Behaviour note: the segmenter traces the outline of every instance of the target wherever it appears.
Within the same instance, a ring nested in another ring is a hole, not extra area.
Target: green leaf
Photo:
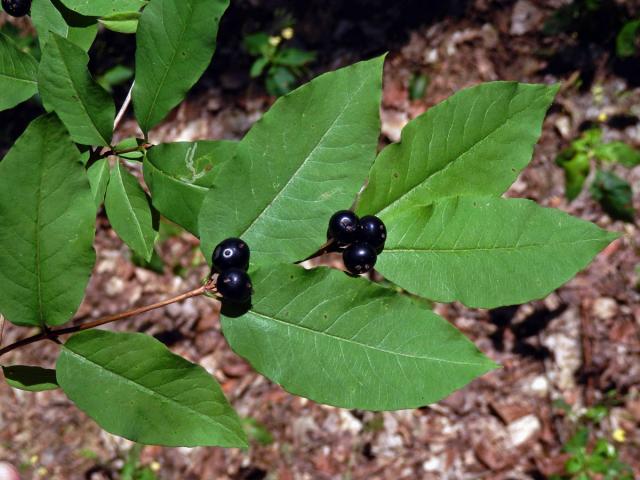
[[[308,51],[295,48],[284,48],[275,55],[273,59],[274,63],[285,66],[296,67],[302,66],[314,61],[316,57],[316,53],[312,51]]]
[[[572,157],[567,159],[560,155],[556,161],[564,169],[565,177],[565,194],[568,199],[571,200],[575,199],[581,192],[585,181],[590,171],[590,163],[588,153],[570,151],[576,154]]]
[[[228,6],[229,0],[153,0],[144,10],[140,18],[137,34],[136,66],[135,85],[133,91],[133,101],[136,117],[143,131],[147,132],[154,126],[161,122],[171,109],[181,102],[190,88],[196,83],[211,61],[216,45],[216,36],[220,18]]]
[[[573,457],[569,458],[565,464],[565,468],[566,472],[572,474],[577,473],[584,468],[583,462],[584,458],[582,454],[581,456]],[[588,480],[588,475],[587,478]],[[580,480],[582,479],[577,479]]]
[[[145,143],[134,137],[130,137],[123,140],[117,144],[114,148],[114,150],[119,157],[124,158],[130,160],[135,160],[142,161],[145,155],[144,148],[141,144]],[[125,153],[121,153],[127,150],[131,151]],[[137,150],[132,150],[130,149],[134,148]]]
[[[270,45],[269,40],[269,35],[265,32],[257,32],[257,33],[246,35],[243,39],[243,47],[250,55],[257,56],[262,55],[269,56],[271,55],[266,55],[272,53],[273,46]]]
[[[90,330],[73,336],[65,343],[57,363],[57,376],[59,384],[70,399],[107,431],[136,442],[169,446],[204,446],[245,447],[247,443],[239,418],[224,396],[220,387],[204,369],[172,353],[161,343],[152,337],[137,333],[116,333],[98,330]]]
[[[602,130],[599,128],[592,128],[582,132],[581,136],[571,142],[571,148],[584,153],[591,153],[591,150],[602,144]]]
[[[637,50],[636,46],[637,38],[640,33],[640,19],[627,22],[619,32],[616,38],[616,55],[623,58],[627,57],[631,57],[635,55]]]
[[[563,449],[565,452],[575,454],[584,451],[589,439],[589,429],[586,427],[580,427],[567,442],[564,446]]]
[[[251,129],[237,147],[236,157],[222,165],[214,188],[206,195],[199,217],[202,248],[206,258],[218,242],[229,236],[241,237],[250,244],[256,261],[279,261],[288,262],[304,258],[326,240],[326,223],[333,212],[351,204],[375,156],[380,128],[379,109],[383,58],[381,57],[322,75],[288,95],[277,100],[271,108]]]
[[[56,374],[55,370],[32,366],[15,365],[13,366],[3,366],[2,368],[7,382],[11,387],[22,390],[34,392],[57,389],[59,387],[56,380]]]
[[[612,218],[622,220],[628,222],[634,222],[635,210],[632,203],[633,199],[633,192],[630,184],[612,172],[601,170],[597,170],[595,179],[590,187],[590,193],[593,198],[600,203],[602,207]]]
[[[460,197],[444,200],[430,206],[408,209],[391,218],[387,225],[389,234],[384,251],[378,258],[376,269],[389,280],[416,294],[441,302],[459,301],[470,307],[487,308],[517,304],[543,297],[570,279],[590,262],[597,253],[618,236],[558,210],[541,207],[529,200],[486,197]]]
[[[153,213],[150,200],[134,176],[119,163],[112,169],[106,193],[105,206],[108,218],[113,228],[120,237],[132,250],[140,255],[148,262],[152,257],[154,243],[157,237],[157,221]]]
[[[266,87],[269,94],[275,96],[286,95],[294,89],[297,79],[295,75],[292,72],[290,68],[281,66],[272,66],[268,71],[266,81]]]
[[[259,77],[262,73],[264,69],[269,63],[269,59],[266,57],[258,57],[254,62],[251,67],[250,72],[250,77],[253,78]]]
[[[43,53],[38,76],[39,89],[45,108],[49,111],[55,111],[68,129],[74,141],[88,145],[109,145],[111,139],[115,114],[115,105],[110,95],[92,79],[87,67],[89,56],[81,48],[52,32]]]
[[[237,142],[227,141],[201,141],[193,143],[181,142],[157,145],[148,151],[144,163],[144,179],[150,190],[154,207],[165,217],[183,227],[194,235],[198,236],[198,215],[205,196],[214,183],[223,162],[230,160],[235,153]]]
[[[12,108],[20,103],[29,99],[37,92],[37,73],[38,65],[35,59],[31,55],[20,50],[12,40],[7,36],[0,32],[0,90],[2,94],[0,97],[0,111]]]
[[[373,410],[391,410],[420,407],[435,402],[495,367],[494,363],[482,355],[474,345],[448,322],[420,304],[391,290],[362,279],[352,278],[336,270],[323,268],[307,271],[292,265],[271,265],[252,272],[254,289],[253,304],[249,312],[238,318],[222,317],[223,333],[234,351],[248,360],[256,370],[294,394],[339,407]]]
[[[81,301],[95,261],[93,245],[95,222],[95,209],[88,180],[77,149],[61,122],[52,114],[34,120],[0,163],[0,268],[0,311],[14,324],[27,326],[58,325],[66,322],[74,313]]]
[[[31,19],[37,31],[41,49],[44,50],[52,32],[66,38],[86,51],[90,48],[97,34],[97,23],[96,19],[79,15],[75,12],[68,9],[58,0],[37,0],[33,2],[31,9]]]
[[[108,29],[119,33],[130,34],[136,33],[138,26],[140,14],[139,12],[125,12],[121,13],[118,13],[101,18],[99,21],[102,24]]]
[[[114,86],[118,86],[131,79],[134,74],[133,69],[123,65],[116,65],[108,70],[98,77],[96,79],[97,83],[107,91],[111,93]]]
[[[628,167],[633,167],[640,164],[640,152],[627,144],[623,142],[616,141],[596,146],[594,151],[594,155],[601,160],[618,163]]]
[[[124,12],[129,12],[138,11],[148,2],[145,0],[62,0],[66,7],[82,15],[98,17],[116,14]]]
[[[96,208],[97,210],[104,201],[106,190],[109,182],[110,174],[110,168],[107,158],[96,161],[87,171],[87,175],[89,180]]]
[[[502,195],[532,158],[533,148],[539,137],[544,115],[559,87],[555,86],[520,84],[515,82],[490,82],[460,91],[407,124],[403,129],[401,141],[385,148],[377,158],[371,171],[368,185],[362,195],[358,209],[359,213],[377,214],[385,221],[392,213],[417,205],[428,205],[443,198],[480,195]]]
[[[430,78],[426,75],[421,73],[414,73],[410,79],[409,88],[409,96],[410,100],[414,101],[423,99],[430,82]]]

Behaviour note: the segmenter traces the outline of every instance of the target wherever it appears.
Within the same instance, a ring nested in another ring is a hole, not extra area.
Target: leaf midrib
[[[184,405],[172,398],[159,392],[155,391],[144,385],[134,380],[93,361],[86,357],[71,350],[68,346],[64,346],[65,351],[73,356],[82,363],[83,362],[91,364],[99,369],[125,381],[130,384],[137,387],[146,394],[152,397],[157,396],[163,398],[181,409],[191,412],[213,424],[221,427],[238,440],[242,440],[230,428],[223,424],[218,422],[211,417],[188,406]],[[225,414],[223,415],[219,416],[225,418],[229,416]]]
[[[281,189],[276,194],[265,206],[249,225],[243,232],[240,236],[245,235],[262,217],[267,210],[272,207],[274,203],[278,200],[290,184],[297,178],[298,174],[307,164],[328,135],[347,110],[359,92],[363,89],[367,79],[363,79],[358,87],[345,103],[343,108],[327,128],[326,130],[309,152]]]
[[[396,252],[402,253],[423,252],[448,253],[480,252],[503,251],[501,250],[514,251],[522,249],[537,248],[546,248],[561,245],[574,245],[582,243],[600,242],[604,239],[594,238],[590,239],[582,239],[567,241],[562,241],[550,243],[542,243],[528,244],[516,246],[498,246],[490,248],[462,248],[458,249],[448,248],[424,248],[426,247],[409,248],[385,247],[385,253]]]
[[[37,84],[37,82],[31,78],[16,76],[20,73],[24,74],[30,70],[33,74],[37,69],[37,64],[34,58],[27,53],[19,49],[15,43],[3,34],[0,32],[0,45],[5,45],[8,50],[5,58],[10,60],[14,76],[9,75],[9,73],[0,72],[0,78],[4,78],[21,82]],[[18,69],[18,64],[22,68]],[[31,69],[27,68],[27,65],[32,68]],[[11,70],[9,67],[7,71]]]
[[[481,367],[488,366],[484,363],[464,362],[427,356],[416,356],[398,352],[394,352],[386,349],[362,343],[349,339],[328,334],[328,333],[302,326],[298,324],[292,323],[251,310],[250,312],[255,315],[264,319],[277,322],[288,327],[293,327],[300,330],[323,336],[342,342],[351,344],[363,348],[391,355],[396,357],[400,356],[414,360],[424,360],[439,363],[444,363],[457,365]]]
[[[43,159],[41,167],[38,170],[38,185],[36,195],[36,217],[34,226],[35,232],[35,238],[34,238],[36,254],[36,278],[37,290],[38,312],[39,322],[41,326],[45,326],[44,312],[44,308],[42,296],[42,283],[41,260],[41,251],[40,238],[41,228],[40,224],[41,218],[42,196],[42,190],[43,174],[45,159],[44,161],[45,155],[43,151],[41,157]],[[46,136],[44,140],[46,141]]]
[[[55,43],[60,54],[60,58],[67,74],[67,78],[69,79],[69,83],[72,87],[74,92],[77,96],[82,110],[85,114],[89,120],[95,131],[104,144],[108,145],[109,143],[99,130],[97,125],[95,121],[90,113],[87,109],[84,100],[84,96],[80,94],[75,83],[74,78],[67,64],[66,58],[55,34],[53,34],[52,37]]]
[[[118,178],[119,184],[122,188],[121,191],[124,197],[124,202],[127,208],[134,220],[133,222],[137,229],[140,235],[140,239],[144,248],[146,253],[151,253],[147,247],[147,243],[145,237],[142,227],[138,218],[129,199],[129,195],[125,186],[124,182],[120,168],[121,168],[119,162],[115,169]]]
[[[158,84],[158,88],[156,89],[154,97],[146,116],[145,117],[144,125],[149,126],[150,117],[155,110],[157,105],[157,100],[159,96],[160,92],[163,88],[170,70],[173,66],[179,48],[176,47],[173,52],[171,59],[164,71],[161,80]],[[193,6],[190,0],[183,0],[190,10],[188,22],[186,18],[183,23],[183,27],[179,36],[179,40],[175,43],[178,47],[182,42],[187,29],[187,25],[191,23],[191,19],[193,15]],[[164,18],[164,6],[160,4],[163,10],[161,13],[162,18]]]

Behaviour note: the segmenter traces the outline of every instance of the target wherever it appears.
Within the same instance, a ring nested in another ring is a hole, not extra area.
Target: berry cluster
[[[219,243],[215,248],[212,255],[212,274],[218,274],[215,285],[218,292],[224,299],[232,302],[243,303],[247,301],[251,297],[252,291],[252,286],[250,278],[247,272],[249,266],[250,252],[249,246],[242,240],[238,238],[228,238]]]
[[[5,11],[10,15],[14,17],[20,17],[24,16],[29,13],[31,6],[31,0],[2,0],[2,6]]]
[[[355,275],[366,273],[374,267],[378,256],[383,250],[387,235],[386,228],[383,222],[377,217],[369,215],[360,218],[350,210],[341,210],[332,215],[329,221],[327,236],[328,240],[333,242],[338,249],[343,250],[343,262],[348,272]]]

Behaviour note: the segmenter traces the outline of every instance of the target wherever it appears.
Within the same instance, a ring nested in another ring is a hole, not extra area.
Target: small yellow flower
[[[622,443],[626,441],[626,433],[623,429],[619,428],[618,428],[616,429],[615,429],[612,435],[613,439],[617,442],[618,442]]]
[[[269,44],[275,47],[276,46],[277,46],[281,43],[282,37],[278,36],[272,36],[270,37],[269,38]]]
[[[598,121],[600,122],[604,122],[608,119],[608,115],[604,112],[601,112],[598,116]]]
[[[37,462],[39,458],[38,455],[32,455],[29,460],[29,462],[33,465],[35,465]]]
[[[37,469],[37,475],[41,477],[45,477],[46,476],[48,472],[46,468],[45,467],[41,467]]]
[[[292,38],[294,36],[294,32],[293,28],[289,27],[287,27],[282,30],[281,35],[284,39],[288,40]]]
[[[160,470],[161,466],[157,461],[153,461],[150,465],[151,470],[155,472],[157,472]]]

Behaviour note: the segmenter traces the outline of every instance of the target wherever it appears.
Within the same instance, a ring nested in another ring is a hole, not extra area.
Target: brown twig
[[[132,309],[119,313],[103,317],[92,321],[69,327],[56,329],[45,329],[41,332],[13,343],[1,349],[0,350],[0,356],[13,350],[36,342],[48,339],[56,342],[59,336],[78,332],[93,328],[124,319],[155,309],[159,308],[194,297],[202,295],[206,293],[215,291],[213,284],[214,283],[210,281],[203,285],[197,288],[165,300],[148,305]]]
[[[2,347],[3,340],[4,336],[5,320],[5,318],[1,313],[0,316],[0,320],[1,324],[0,331],[0,347]]]
[[[132,94],[133,89],[135,84],[135,80],[131,86],[125,99],[119,111],[116,116],[114,123],[113,131],[115,131],[120,123],[126,112],[131,102]]]

